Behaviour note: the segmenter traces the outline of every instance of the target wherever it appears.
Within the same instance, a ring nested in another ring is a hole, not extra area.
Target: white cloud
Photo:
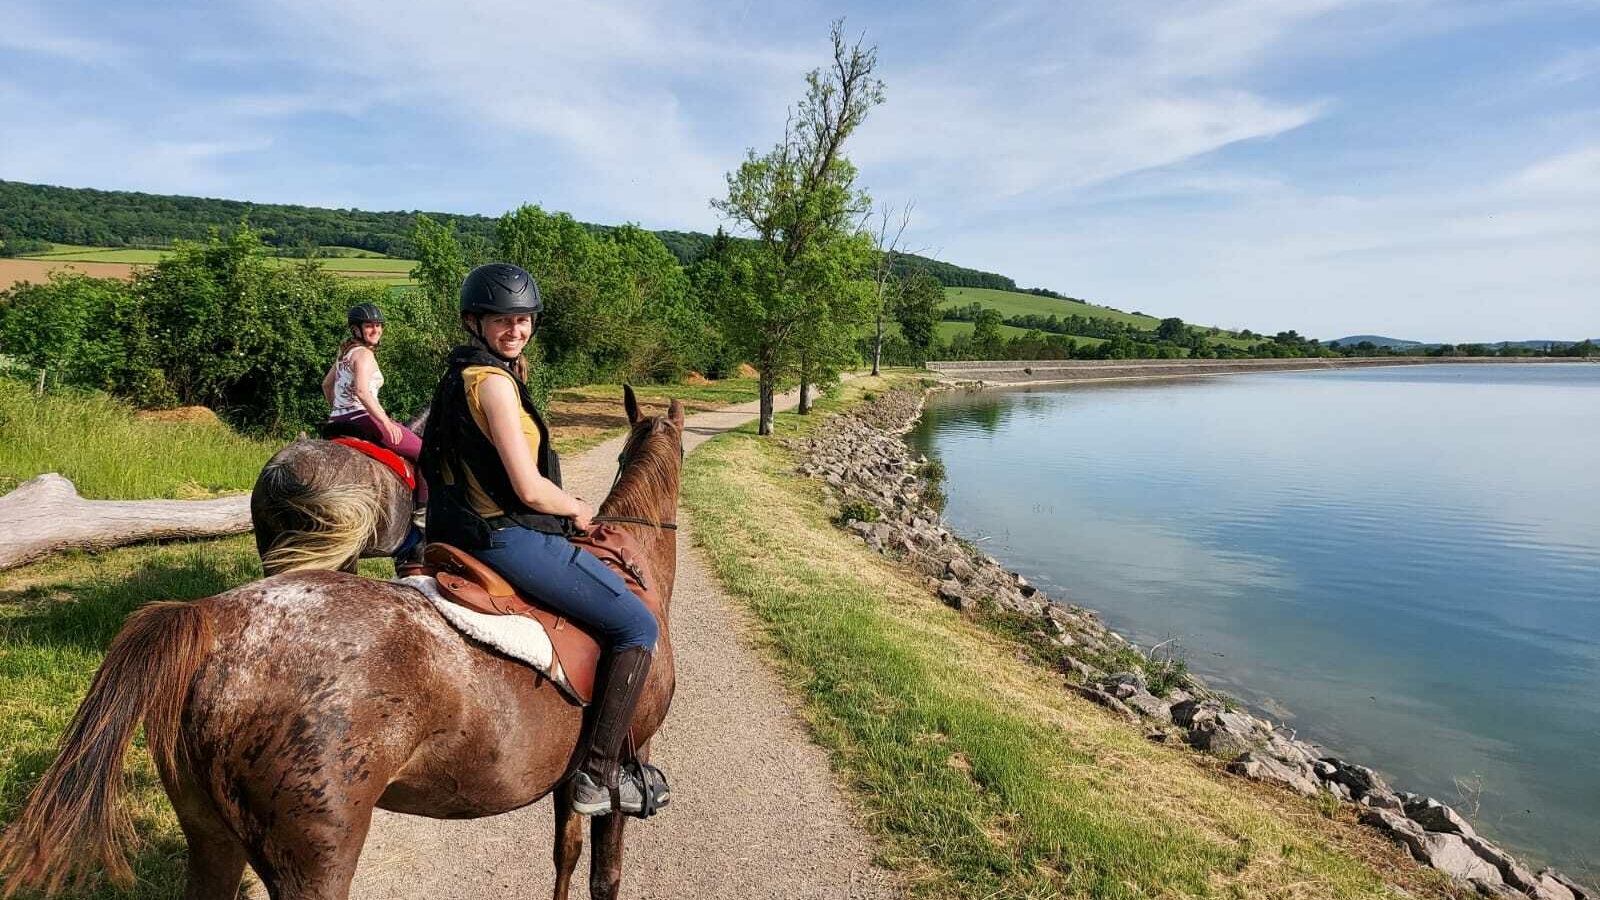
[[[1537,195],[1552,195],[1558,198],[1575,199],[1600,195],[1600,142],[1532,165],[1519,172],[1509,180],[1508,187],[1516,191]]]
[[[1535,75],[1535,80],[1547,85],[1568,85],[1600,75],[1600,46],[1594,46],[1565,53],[1540,68]]]
[[[0,2],[0,49],[10,49],[32,54],[40,54],[86,65],[103,65],[124,62],[128,57],[127,48],[108,40],[69,31],[48,22],[38,14],[37,9],[21,3]]]
[[[889,97],[847,149],[879,202],[918,201],[908,241],[950,260],[1119,306],[1225,324],[1323,334],[1364,330],[1456,339],[1505,337],[1507,297],[1534,336],[1600,331],[1579,304],[1598,282],[1596,196],[1600,189],[1600,110],[1569,87],[1596,72],[1592,47],[1501,60],[1444,44],[1455,30],[1487,27],[1549,8],[1456,0],[1139,0],[1110,4],[1025,0],[992,6],[932,5],[910,18],[899,10],[850,12],[849,27],[878,45]],[[710,229],[718,223],[708,204],[747,147],[767,148],[803,90],[802,74],[826,61],[826,8],[725,3],[471,1],[445,6],[414,0],[217,6],[173,29],[152,29],[63,4],[21,13],[0,0],[0,54],[46,53],[62,62],[47,82],[14,68],[0,82],[0,121],[30,140],[0,143],[0,178],[325,204],[497,212],[529,200],[594,221],[640,220],[649,227]],[[1417,51],[1462,79],[1416,69],[1417,79],[1374,84],[1373,70]]]

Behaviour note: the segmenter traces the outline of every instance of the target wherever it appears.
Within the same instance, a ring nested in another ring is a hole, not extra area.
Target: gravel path
[[[892,877],[871,862],[873,846],[833,778],[824,751],[814,745],[792,707],[794,702],[751,645],[749,625],[709,572],[693,544],[693,523],[680,515],[678,564],[671,623],[679,681],[672,709],[653,746],[652,759],[668,773],[673,789],[672,805],[650,821],[629,820],[623,891],[627,897],[718,898],[872,898],[896,896]],[[357,898],[436,898],[440,900],[543,896],[551,892],[553,812],[548,801],[490,819],[451,822],[378,812],[351,894]],[[562,462],[567,488],[595,501],[604,496],[614,474],[621,437]],[[754,418],[753,403],[688,418],[685,449]],[[587,846],[575,880],[574,896],[587,897]],[[797,393],[778,397],[779,410],[793,406]]]

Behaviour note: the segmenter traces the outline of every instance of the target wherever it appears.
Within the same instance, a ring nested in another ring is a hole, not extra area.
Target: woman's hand
[[[398,445],[402,442],[403,436],[403,427],[391,419],[385,419],[380,425],[386,435],[388,435],[392,444]]]
[[[587,532],[591,529],[595,512],[592,506],[582,498],[574,497],[575,510],[571,515],[575,526],[579,531]]]

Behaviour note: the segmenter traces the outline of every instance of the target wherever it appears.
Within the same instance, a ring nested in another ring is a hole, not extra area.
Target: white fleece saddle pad
[[[427,576],[411,576],[394,581],[419,591],[456,630],[469,639],[531,666],[569,693],[571,689],[564,672],[555,656],[551,641],[543,626],[534,619],[518,615],[493,615],[480,613],[452,602],[442,595],[434,578]]]

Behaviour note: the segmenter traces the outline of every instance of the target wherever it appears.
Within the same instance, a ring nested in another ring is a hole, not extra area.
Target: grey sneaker
[[[603,786],[595,782],[588,773],[581,770],[573,775],[573,810],[584,815],[605,815],[613,812],[610,792]],[[625,771],[619,775],[619,794],[620,811],[624,813],[637,814],[643,809],[643,791],[636,779]]]

